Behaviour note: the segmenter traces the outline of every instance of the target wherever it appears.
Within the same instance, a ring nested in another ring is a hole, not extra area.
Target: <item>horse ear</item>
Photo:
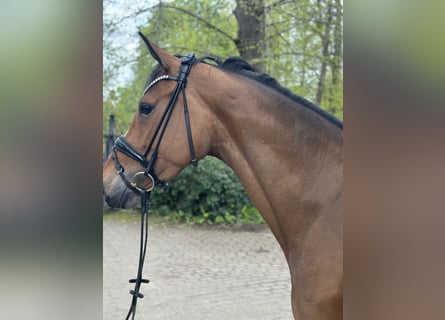
[[[153,44],[139,31],[138,33],[146,45],[152,57],[159,63],[162,68],[169,69],[169,67],[171,67],[174,62],[176,62],[177,58],[169,54],[162,49],[157,46]]]

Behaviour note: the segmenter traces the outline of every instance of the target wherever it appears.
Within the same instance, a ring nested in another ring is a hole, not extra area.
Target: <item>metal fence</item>
[[[105,162],[108,158],[111,152],[114,143],[115,137],[115,115],[112,113],[109,114],[109,119],[108,134],[104,134],[104,140],[105,148],[103,162]]]

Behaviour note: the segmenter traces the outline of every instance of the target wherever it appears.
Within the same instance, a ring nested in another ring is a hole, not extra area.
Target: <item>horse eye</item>
[[[140,113],[145,115],[149,115],[154,111],[154,107],[150,105],[146,104],[141,104],[139,109]]]

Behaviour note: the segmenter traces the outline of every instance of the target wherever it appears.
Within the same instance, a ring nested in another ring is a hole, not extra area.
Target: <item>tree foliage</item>
[[[130,122],[143,85],[154,64],[141,41],[135,55],[129,56],[124,48],[119,53],[119,46],[114,42],[117,25],[121,24],[127,19],[134,19],[139,16],[146,17],[142,29],[152,41],[172,53],[195,52],[198,56],[213,55],[223,58],[241,55],[255,65],[277,79],[284,86],[342,118],[343,79],[342,66],[342,2],[338,0],[206,0],[202,1],[192,0],[175,1],[161,0],[148,7],[139,7],[131,14],[125,13],[104,20],[104,51],[105,59],[112,61],[104,71],[104,113],[114,112],[119,120],[118,130],[124,131]],[[110,84],[119,75],[121,64],[132,65],[134,79],[124,86],[110,88]],[[111,6],[113,1],[107,0],[104,4]],[[254,42],[250,41],[252,37],[256,37]],[[135,42],[140,40],[134,36]]]
[[[211,223],[234,222],[246,223],[253,222],[263,222],[257,211],[251,210],[253,206],[232,170],[220,161],[214,158],[208,157],[200,161],[198,168],[190,167],[186,167],[180,175],[169,182],[169,188],[166,190],[155,189],[152,199],[152,204],[155,212],[160,215],[167,215],[173,213],[173,216],[183,220],[201,223]]]
[[[175,54],[193,52],[198,56],[210,55],[226,58],[230,56],[241,56],[263,71],[276,78],[284,87],[318,104],[341,119],[343,108],[342,36],[343,16],[342,0],[185,0],[181,1],[159,0],[151,5],[135,5],[136,10],[104,17],[104,57],[108,62],[104,72],[104,130],[107,130],[106,115],[112,112],[116,115],[117,123],[116,130],[118,134],[126,131],[134,115],[143,86],[155,64],[149,55],[143,43],[137,37],[134,29],[132,40],[139,45],[132,55],[120,46],[117,40],[118,26],[131,19],[142,21],[140,28],[149,39],[169,52]],[[119,77],[123,65],[131,66],[133,77],[122,85],[116,85],[115,79]],[[211,204],[202,210],[219,210],[211,205],[213,196],[198,195],[198,199],[204,199]],[[117,0],[105,0],[104,6],[112,6]],[[193,215],[203,208],[200,204],[192,209]],[[226,175],[236,180],[230,172],[218,167]],[[191,199],[184,187],[184,199]],[[179,200],[175,194],[170,193],[169,198]],[[181,190],[181,182],[176,181],[177,186]],[[241,207],[248,203],[240,200]],[[225,204],[219,204],[223,208],[230,208]],[[201,185],[209,181],[200,181]]]

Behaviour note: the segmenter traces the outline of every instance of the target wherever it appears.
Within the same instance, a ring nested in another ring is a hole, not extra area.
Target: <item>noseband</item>
[[[147,148],[143,154],[138,151],[135,147],[131,145],[123,135],[119,136],[116,140],[112,150],[112,158],[117,172],[128,188],[137,193],[149,192],[156,186],[164,187],[168,184],[159,178],[154,171],[154,165],[157,159],[159,147],[176,103],[179,93],[182,92],[183,100],[185,124],[191,158],[191,162],[195,167],[198,162],[195,156],[195,152],[192,138],[189,114],[185,92],[186,81],[195,59],[194,53],[187,53],[182,59],[178,77],[167,75],[160,76],[150,83],[145,89],[143,93],[144,94],[157,83],[164,80],[177,81],[177,83],[169,102],[157,126],[150,142]],[[146,169],[144,171],[138,172],[134,175],[131,182],[125,174],[125,170],[119,161],[116,154],[116,150],[137,161]],[[146,157],[152,149],[152,153],[150,159]]]
[[[130,308],[126,317],[126,320],[130,319],[134,320],[136,311],[137,299],[145,297],[140,291],[141,283],[149,283],[149,280],[142,277],[142,274],[146,251],[148,236],[148,209],[150,202],[151,190],[157,185],[163,187],[167,184],[159,178],[154,171],[154,164],[157,159],[159,147],[170,119],[179,94],[182,91],[183,100],[185,123],[191,158],[191,163],[196,166],[198,162],[195,156],[195,152],[191,132],[189,113],[185,93],[186,81],[195,59],[194,54],[190,53],[183,56],[178,77],[167,75],[160,76],[151,82],[145,89],[143,95],[153,86],[157,83],[163,80],[172,80],[177,81],[176,86],[164,112],[156,128],[152,138],[145,152],[142,154],[133,146],[129,143],[123,135],[119,136],[116,140],[112,150],[112,158],[117,172],[128,188],[141,195],[141,230],[139,259],[137,277],[128,281],[135,284],[134,289],[129,291],[132,296]],[[131,182],[124,173],[125,170],[117,158],[116,150],[137,161],[146,169],[136,173]],[[152,152],[150,159],[146,159],[151,150]]]

